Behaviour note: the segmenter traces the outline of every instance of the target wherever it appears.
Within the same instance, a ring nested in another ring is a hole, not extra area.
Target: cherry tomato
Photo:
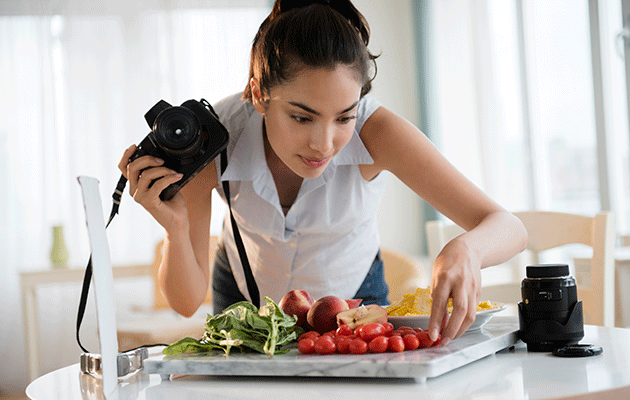
[[[378,336],[382,336],[385,332],[385,328],[381,324],[375,323],[371,323],[373,324],[368,324],[364,326],[360,333],[360,338],[368,343],[372,340]]]
[[[418,348],[419,346],[419,341],[415,334],[408,334],[402,337],[405,345],[405,349],[408,350],[414,350]]]
[[[298,337],[298,342],[304,339],[308,338],[313,340],[314,341],[321,336],[320,335],[317,331],[310,331],[305,333],[304,333]]]
[[[391,336],[394,330],[394,328],[392,324],[388,322],[387,322],[380,324],[385,328],[385,332],[384,336]]]
[[[360,339],[355,339],[350,342],[349,347],[349,351],[354,354],[363,354],[367,352],[368,348],[368,344],[364,341]]]
[[[363,327],[365,326],[361,325],[355,328],[353,333],[356,337],[360,338],[361,337],[361,333],[363,329]]]
[[[322,335],[325,336],[336,337],[336,330],[332,330],[330,331],[326,332]]]
[[[340,336],[338,342],[337,340],[337,345],[336,349],[337,353],[342,354],[346,354],[350,353],[349,346],[352,341],[351,339],[348,339],[344,336]]]
[[[430,347],[433,343],[431,340],[427,331],[421,331],[415,334],[419,341],[419,348],[426,348]]]
[[[335,353],[336,349],[336,345],[333,339],[329,336],[323,335],[315,341],[314,345],[314,349],[316,353],[322,355]]]
[[[315,351],[314,346],[315,348],[315,341],[309,338],[307,338],[299,341],[298,342],[297,347],[300,352],[304,354],[311,354]]]
[[[434,342],[433,342],[432,346],[436,346],[440,344],[441,342],[441,334],[438,334],[438,337],[436,341]]]
[[[351,327],[346,324],[342,324],[337,330],[336,333],[337,336],[349,336],[353,334],[353,331]]]
[[[393,352],[401,352],[405,350],[405,346],[404,341],[402,337],[398,335],[394,335],[389,337],[389,342],[388,349]]]
[[[381,335],[376,337],[369,342],[368,347],[369,351],[373,353],[381,353],[387,351],[389,344],[389,338]]]

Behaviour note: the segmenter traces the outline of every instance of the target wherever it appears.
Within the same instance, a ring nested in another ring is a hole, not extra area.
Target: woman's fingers
[[[182,175],[173,170],[163,167],[155,167],[143,171],[139,182],[136,197],[141,196],[150,199],[154,199],[158,198],[161,192],[171,184],[181,179]]]
[[[450,289],[440,285],[438,287],[434,287],[431,294],[432,300],[430,319],[428,328],[430,339],[435,342],[438,338],[439,334],[443,327],[448,316],[448,312],[447,308]]]
[[[163,164],[163,161],[151,156],[144,156],[135,160],[127,165],[127,178],[129,182],[129,188],[131,196],[134,197],[140,186],[139,181],[143,178],[150,177],[151,175],[150,171],[156,167],[158,167]],[[148,187],[152,179],[144,180],[144,183],[143,187]]]
[[[136,149],[136,148],[135,144],[134,144],[124,151],[123,155],[120,160],[118,166],[119,169],[123,175],[124,177],[128,179],[127,172],[127,165],[129,164],[129,160],[131,156],[135,153]]]

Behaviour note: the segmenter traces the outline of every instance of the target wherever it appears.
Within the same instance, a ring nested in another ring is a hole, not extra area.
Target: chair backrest
[[[158,271],[162,258],[164,241],[160,241],[156,246],[154,259],[152,263],[152,275],[154,283],[154,301],[153,305],[154,309],[159,309],[170,308],[170,307],[158,284]],[[210,236],[209,253],[210,277],[212,280],[212,270],[214,263],[214,259],[218,242],[218,236]],[[210,284],[203,303],[212,303],[212,284]]]
[[[575,214],[541,211],[526,211],[514,213],[522,221],[528,232],[527,250],[532,252],[534,263],[538,263],[538,256],[541,252],[569,244],[583,244],[591,247],[593,251],[588,279],[583,282],[578,281],[578,297],[583,303],[584,319],[587,324],[614,326],[615,320],[615,292],[614,249],[616,237],[614,215],[608,212],[602,212],[593,217]],[[465,231],[454,224],[445,224],[440,221],[429,221],[426,225],[427,239],[429,250],[429,256],[432,263],[446,243]],[[482,297],[508,303],[520,302],[520,280],[505,284],[482,286]],[[556,262],[568,262],[560,260]]]
[[[419,261],[406,254],[389,249],[381,249],[381,254],[383,261],[385,279],[389,289],[388,300],[392,303],[402,299],[405,293],[414,293],[418,287],[427,285],[428,281],[427,277],[422,276],[423,269]]]

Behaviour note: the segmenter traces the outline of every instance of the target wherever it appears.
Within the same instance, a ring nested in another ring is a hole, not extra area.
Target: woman
[[[519,220],[490,199],[452,167],[417,128],[368,96],[377,58],[368,51],[369,27],[351,1],[297,1],[277,0],[269,17],[262,23],[252,46],[249,83],[244,93],[223,100],[213,107],[230,133],[226,170],[219,157],[191,181],[171,200],[163,203],[157,195],[182,176],[161,166],[161,161],[148,156],[127,163],[136,146],[126,150],[118,167],[129,180],[131,194],[165,229],[165,250],[158,281],[171,306],[185,317],[193,314],[202,303],[209,284],[208,248],[212,189],[216,189],[225,201],[222,181],[229,181],[231,205],[260,294],[278,300],[291,289],[305,289],[316,299],[328,294],[382,304],[388,301],[380,256],[376,214],[385,179],[381,171],[388,170],[438,210],[468,231],[447,244],[434,263],[431,287],[433,301],[429,331],[432,341],[441,333],[443,346],[460,335],[474,322],[481,284],[480,269],[506,261],[524,248],[527,234]],[[251,300],[231,225],[226,222],[212,278],[215,313],[238,300]],[[454,311],[448,318],[447,299],[453,298]]]

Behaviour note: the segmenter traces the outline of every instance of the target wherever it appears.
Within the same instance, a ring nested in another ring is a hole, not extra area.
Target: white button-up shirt
[[[219,180],[229,181],[232,211],[239,228],[253,273],[261,296],[267,296],[278,302],[289,290],[300,289],[308,291],[315,300],[327,295],[334,295],[344,298],[352,298],[357,292],[376,256],[380,243],[376,218],[378,206],[385,184],[385,176],[381,174],[369,182],[361,176],[359,164],[373,164],[373,160],[359,137],[359,133],[366,120],[381,105],[368,95],[361,99],[358,105],[355,131],[349,143],[334,157],[321,175],[316,178],[303,180],[296,199],[286,216],[282,209],[273,177],[266,163],[263,140],[263,118],[250,103],[245,102],[238,93],[218,103],[213,107],[230,134],[228,149],[228,167]],[[251,302],[229,217],[224,224],[222,237],[233,274],[241,292]],[[223,188],[219,185],[218,193],[225,200]],[[220,156],[215,161],[220,175]]]

